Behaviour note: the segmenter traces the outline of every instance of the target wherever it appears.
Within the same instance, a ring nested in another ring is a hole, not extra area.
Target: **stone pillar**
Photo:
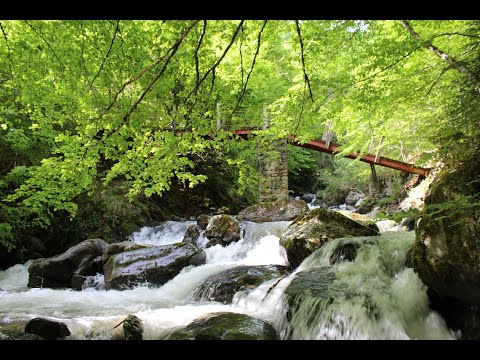
[[[259,202],[284,201],[288,201],[288,171],[287,148],[287,139],[279,139],[268,143],[269,144],[262,144],[259,149]]]

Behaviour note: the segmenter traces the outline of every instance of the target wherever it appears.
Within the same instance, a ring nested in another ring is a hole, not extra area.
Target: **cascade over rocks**
[[[197,266],[205,263],[206,259],[206,253],[195,245],[187,243],[180,242],[173,244],[141,248],[120,253],[111,256],[108,262],[104,264],[104,275],[105,287],[107,290],[112,289],[122,290],[132,288],[137,285],[147,282],[152,285],[157,286],[162,285],[174,277],[186,266],[192,265]]]
[[[290,221],[305,212],[310,211],[305,201],[301,200],[290,199],[286,202],[265,202],[253,205],[246,208],[239,212],[237,216],[237,220],[241,221],[264,222],[286,221]]]
[[[275,330],[268,322],[244,314],[225,312],[218,312],[216,313],[210,313],[196,319],[185,327],[177,330],[167,336],[167,340],[277,340],[277,335]]]
[[[287,274],[287,268],[279,265],[265,265],[255,266],[241,265],[210,276],[199,286],[192,291],[191,295],[194,301],[217,301],[226,304],[231,303],[235,293],[242,290],[253,289],[257,287],[261,284],[269,280],[280,277]]]
[[[318,249],[328,241],[337,238],[353,236],[373,236],[378,235],[378,231],[363,225],[337,212],[321,208],[317,208],[305,213],[297,218],[291,223],[282,236],[280,242],[286,249],[288,260],[292,269],[296,268],[307,257],[313,252]]]
[[[70,248],[64,253],[48,258],[35,259],[28,269],[29,275],[28,287],[50,287],[54,288],[61,287],[71,287],[72,276],[76,275],[87,276],[102,272],[102,264],[98,261],[94,261],[97,257],[102,255],[108,245],[103,239],[88,239]]]

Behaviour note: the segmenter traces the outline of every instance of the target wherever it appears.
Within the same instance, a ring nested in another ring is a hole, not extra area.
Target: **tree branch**
[[[62,72],[64,67],[62,62],[53,49],[48,41],[46,41],[42,35],[26,20],[23,21],[35,32],[35,33],[38,36],[46,43],[48,47],[51,51],[60,64],[60,65]]]
[[[147,86],[139,97],[129,109],[123,118],[121,123],[110,133],[110,135],[114,133],[120,129],[123,124],[127,123],[131,115],[142,101],[146,95],[152,88],[158,79],[162,76],[168,65],[170,61],[173,57],[177,51],[180,45],[191,30],[198,22],[200,20],[195,20],[187,27],[171,48],[167,51],[166,55],[170,53],[171,54],[167,57],[163,66],[151,82]]]
[[[451,69],[452,68],[448,66],[448,67],[443,68],[442,70],[436,79],[432,84],[428,90],[425,96],[428,96],[434,87],[439,81],[441,77],[447,70]]]
[[[301,50],[302,69],[304,76],[304,80],[308,86],[309,91],[310,95],[311,101],[314,102],[313,96],[310,83],[308,76],[306,72],[305,64],[304,51],[303,39],[302,39],[300,27],[299,22],[298,20],[295,21],[296,27],[296,28],[299,39]]]
[[[448,63],[449,66],[466,75],[475,85],[478,92],[480,92],[480,79],[471,71],[467,68],[460,62],[456,61],[455,59],[444,52],[435,46],[430,42],[426,43],[423,46],[432,52],[443,60]],[[417,34],[407,20],[400,20],[400,21],[404,27],[410,34],[414,39],[418,41],[423,42],[423,40],[418,33]]]
[[[241,20],[234,32],[230,41],[223,53],[220,57],[208,71],[207,71],[199,82],[198,87],[199,88],[203,82],[207,78],[209,74],[213,72],[215,69],[221,62],[226,55],[230,48],[233,44],[236,37],[244,22],[244,20]],[[196,92],[197,87],[191,91],[186,98],[187,101],[193,93]]]
[[[13,78],[13,71],[11,65],[11,59],[10,55],[11,53],[11,49],[9,45],[7,36],[5,31],[3,27],[1,21],[0,24],[0,28],[2,32],[3,36],[4,37],[8,52],[8,54],[7,56],[9,60],[8,65],[9,63],[9,68],[12,76]]]
[[[195,94],[199,91],[198,90],[200,84],[200,80],[199,65],[198,52],[202,43],[206,31],[207,21],[203,19],[203,27],[201,35],[196,47],[194,54],[195,62],[196,75],[196,79]]]
[[[263,32],[268,20],[265,20],[259,32],[257,40],[257,45],[255,54],[252,63],[251,68],[248,74],[245,82],[243,85],[243,87],[236,104],[232,112],[231,113],[230,118],[231,118],[237,109],[243,98],[245,94],[248,82],[255,65],[257,56],[258,56],[260,48],[261,42],[261,36]],[[243,67],[242,69],[242,84],[243,82]]]
[[[213,89],[215,78],[215,69],[221,62],[233,44],[237,36],[239,31],[243,25],[244,21],[245,20],[241,20],[234,32],[229,43],[223,53],[210,69],[206,72],[202,78],[192,91],[186,97],[185,101],[186,103],[193,93],[197,93],[201,85],[205,80],[211,72],[213,74],[210,93],[214,90]],[[189,117],[197,101],[194,101],[192,106],[189,109],[187,113],[187,117]]]
[[[94,82],[99,75],[110,53],[114,43],[116,37],[118,32],[120,31],[119,26],[120,20],[117,20],[117,22],[113,37],[112,38],[109,48],[106,55],[102,61],[102,62],[96,74],[89,85],[90,89],[92,88]]]

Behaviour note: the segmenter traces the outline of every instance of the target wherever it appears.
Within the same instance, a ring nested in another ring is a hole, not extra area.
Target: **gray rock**
[[[28,287],[70,287],[73,274],[86,276],[96,274],[98,269],[98,263],[93,262],[97,257],[102,255],[108,244],[101,239],[88,239],[70,248],[64,253],[48,258],[34,259],[28,270],[29,274],[29,278]]]
[[[205,230],[208,225],[208,224],[210,220],[211,216],[204,214],[202,214],[198,216],[196,222],[197,220],[197,225],[203,230]]]
[[[174,277],[186,266],[204,264],[206,257],[205,252],[196,246],[192,244],[180,242],[178,243],[160,246],[155,246],[133,250],[117,254],[110,257],[108,262],[104,264],[104,280],[106,289],[119,289],[119,290],[131,288],[139,284],[147,282],[152,285],[157,286],[162,285]]]
[[[201,235],[202,229],[199,225],[192,225],[187,228],[187,229],[183,239],[183,242],[190,243],[198,246],[197,241]]]

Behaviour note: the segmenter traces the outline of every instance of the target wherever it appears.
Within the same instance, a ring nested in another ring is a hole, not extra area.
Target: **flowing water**
[[[280,235],[290,222],[256,223],[242,222],[243,236],[241,240],[224,247],[218,245],[205,249],[207,259],[205,265],[186,267],[174,278],[162,286],[155,288],[145,285],[122,291],[104,289],[103,275],[89,277],[82,291],[27,287],[29,262],[15,265],[0,274],[0,320],[0,324],[21,327],[31,318],[42,317],[64,322],[72,333],[67,339],[111,339],[115,328],[129,313],[141,318],[144,328],[143,339],[162,339],[174,328],[186,325],[198,317],[213,312],[224,311],[242,313],[268,321],[274,326],[281,339],[455,339],[454,333],[447,328],[443,319],[435,312],[430,310],[425,287],[413,270],[403,266],[406,252],[413,241],[414,233],[402,231],[385,231],[373,243],[361,238],[353,238],[359,245],[356,259],[331,265],[329,259],[335,247],[342,239],[333,240],[309,257],[293,272],[272,288],[279,279],[266,281],[254,290],[236,292],[231,305],[208,301],[193,301],[191,295],[194,289],[212,274],[240,265],[287,264],[285,249],[279,243]],[[329,286],[333,289],[342,289],[353,296],[340,296],[333,301],[306,296],[297,305],[297,310],[289,316],[284,291],[300,271],[330,266],[336,278]],[[144,244],[164,245],[181,241],[186,230],[194,221],[168,221],[156,228],[144,228],[130,237],[132,241]],[[370,307],[365,308],[365,299],[369,301]],[[375,317],[368,309],[375,308]]]

